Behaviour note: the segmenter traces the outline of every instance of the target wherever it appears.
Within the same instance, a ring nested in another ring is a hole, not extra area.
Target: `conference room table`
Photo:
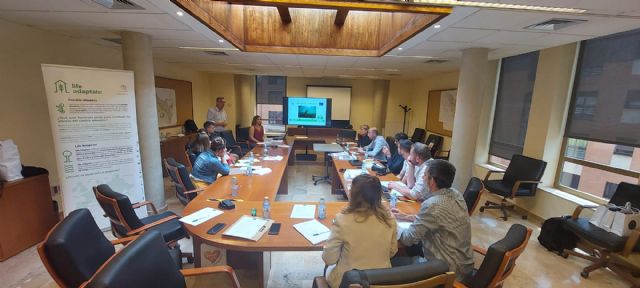
[[[222,214],[196,226],[185,224],[186,229],[192,237],[193,241],[195,266],[200,267],[203,263],[203,256],[207,261],[214,262],[224,255],[220,253],[211,253],[206,245],[226,250],[226,263],[236,269],[258,269],[259,280],[259,287],[266,287],[270,271],[272,251],[319,251],[323,249],[324,241],[314,245],[292,227],[295,224],[308,221],[311,219],[292,219],[290,215],[295,204],[319,204],[315,202],[284,202],[274,201],[277,194],[287,194],[288,161],[292,150],[290,146],[269,149],[269,156],[282,156],[282,161],[268,161],[263,159],[263,147],[260,145],[253,149],[255,159],[260,160],[253,165],[270,168],[272,172],[265,175],[234,175],[238,180],[239,186],[238,197],[231,197],[231,176],[220,177],[202,192],[185,207],[182,215],[186,216],[206,207],[218,208],[218,201],[213,199],[235,199],[235,209],[227,210]],[[271,204],[271,219],[282,224],[279,235],[270,235],[266,233],[257,241],[247,240],[222,236],[225,230],[238,220],[243,215],[251,215],[251,209],[256,208],[258,217],[262,216],[262,202],[265,196],[269,197]],[[332,168],[334,175],[334,181],[341,182],[335,186],[349,187],[350,179],[345,179],[343,173],[339,173],[339,169],[355,169],[348,161],[336,159]],[[326,202],[326,218],[318,221],[330,228],[336,214],[346,207],[347,202]],[[398,202],[398,208],[407,213],[416,213],[420,206],[414,202]],[[215,223],[222,223],[226,224],[225,228],[213,236],[206,233]],[[399,180],[394,175],[381,176],[381,180]],[[349,194],[346,188],[347,198]]]

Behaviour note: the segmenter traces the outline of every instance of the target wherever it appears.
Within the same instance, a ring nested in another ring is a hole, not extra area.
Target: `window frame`
[[[255,75],[255,88],[254,86],[255,92],[255,110],[257,115],[259,110],[257,105],[279,105],[277,104],[270,104],[258,103],[258,77],[262,76],[263,77],[283,77],[284,79],[284,93],[283,98],[289,97],[288,96],[288,89],[287,85],[288,81],[288,77],[285,75]],[[269,123],[269,118],[264,119],[263,117],[262,121],[266,120],[266,123]],[[282,109],[284,112],[284,103],[280,103],[281,107],[282,105]],[[276,125],[284,125],[284,120],[283,118],[283,123],[277,124],[273,124]],[[268,84],[269,80],[267,80],[267,86],[271,84]]]

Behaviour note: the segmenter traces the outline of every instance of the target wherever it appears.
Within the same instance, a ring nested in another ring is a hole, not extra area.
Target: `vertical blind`
[[[603,37],[587,40],[582,42],[567,125],[565,132],[566,137],[609,143],[631,146],[640,147],[640,29],[634,30]]]
[[[515,154],[522,154],[529,115],[532,94],[536,76],[536,72],[539,53],[538,51],[502,59],[498,88],[492,133],[490,145],[489,154],[506,159],[510,159]]]

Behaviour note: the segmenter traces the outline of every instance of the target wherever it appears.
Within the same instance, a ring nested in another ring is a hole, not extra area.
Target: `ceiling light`
[[[220,43],[224,43],[224,40],[223,39],[219,39],[218,42]]]
[[[214,51],[239,51],[239,49],[235,48],[227,48],[209,47],[192,47],[187,46],[183,47],[177,47],[181,49],[193,50],[197,50]]]
[[[546,6],[524,5],[518,4],[498,3],[484,2],[466,1],[448,0],[414,0],[413,3],[428,4],[438,5],[457,6],[477,7],[484,8],[515,10],[541,11],[546,12],[569,13],[574,13],[578,14],[588,11],[584,9],[570,8],[554,7]]]
[[[400,51],[404,49],[401,47],[399,47],[398,50],[400,50]]]
[[[384,57],[388,57],[405,58],[409,58],[426,59],[437,59],[440,57],[428,56],[410,56],[400,55],[396,55],[386,54],[388,55],[384,55]]]
[[[178,16],[182,16],[185,14],[181,11],[177,11],[176,13]]]
[[[435,30],[436,29],[438,29],[442,26],[438,24],[434,25]]]

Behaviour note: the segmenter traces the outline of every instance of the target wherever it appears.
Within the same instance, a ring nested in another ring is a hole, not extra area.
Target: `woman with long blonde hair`
[[[382,203],[382,187],[378,178],[365,174],[357,176],[353,179],[348,206],[337,214],[331,230],[331,234],[325,245],[322,256],[323,260],[329,267],[326,274],[329,285],[334,288],[339,287],[344,272],[354,269],[364,269],[387,268],[391,267],[390,259],[397,251],[396,222],[391,213]]]

